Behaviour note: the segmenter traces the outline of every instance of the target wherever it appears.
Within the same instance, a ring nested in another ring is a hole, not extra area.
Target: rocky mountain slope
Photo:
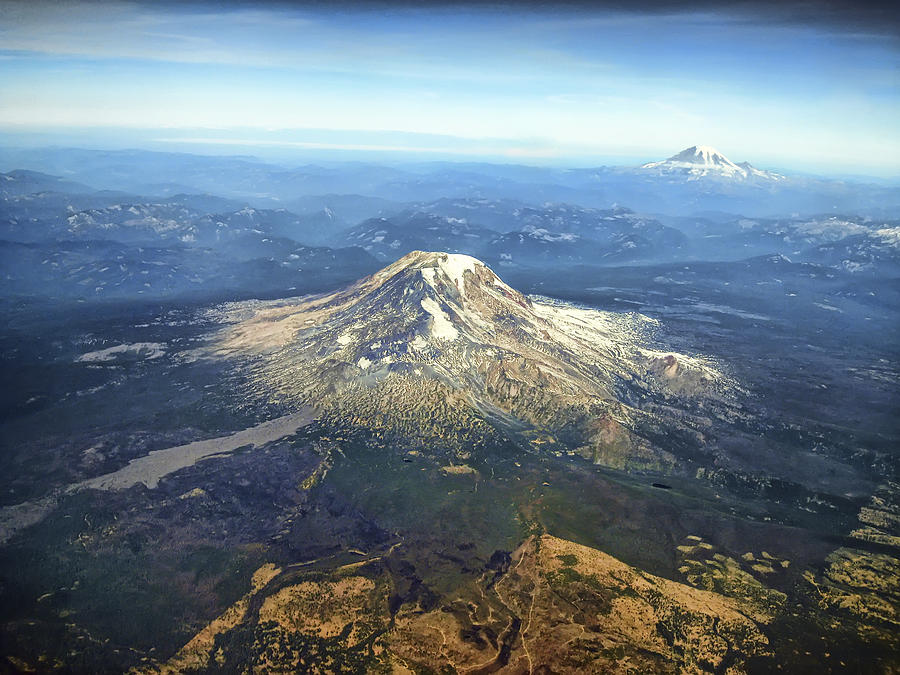
[[[390,575],[401,567],[387,556],[362,561],[310,579],[297,578],[296,571],[267,564],[256,571],[250,592],[191,639],[169,662],[149,664],[141,673],[174,673],[220,665],[232,669],[291,671],[322,663],[338,671],[541,672],[663,672],[672,667],[680,672],[744,672],[749,658],[772,655],[762,627],[773,618],[753,610],[750,603],[647,574],[600,551],[548,535],[530,537],[511,555],[499,550],[485,565],[481,576],[456,590],[458,598],[443,604],[420,583],[418,597],[398,611],[395,600],[398,585]]]
[[[340,420],[408,439],[455,447],[465,440],[498,433],[533,439],[562,451],[577,452],[599,463],[621,467],[665,468],[678,464],[672,439],[665,448],[655,441],[676,428],[698,441],[693,431],[715,406],[728,407],[729,383],[709,361],[654,349],[651,344],[656,323],[643,316],[599,312],[541,298],[528,298],[505,284],[486,265],[469,256],[416,251],[346,289],[331,294],[262,304],[229,306],[233,323],[217,336],[210,353],[248,362],[258,393],[281,402],[313,404]]]

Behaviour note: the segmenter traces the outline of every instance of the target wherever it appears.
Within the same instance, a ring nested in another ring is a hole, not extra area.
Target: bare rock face
[[[728,380],[707,360],[648,349],[656,322],[640,315],[602,312],[547,299],[526,297],[500,280],[488,266],[466,255],[415,251],[382,270],[339,292],[294,300],[232,306],[233,323],[216,336],[211,354],[248,363],[257,392],[274,400],[314,405],[339,419],[410,439],[470,437],[473,432],[499,430],[505,435],[528,429],[546,432],[599,463],[620,467],[664,468],[675,462],[671,455],[645,441],[641,429],[668,423],[633,404],[647,397],[670,399],[690,397],[723,399]],[[625,386],[629,396],[619,396]]]
[[[690,397],[701,396],[707,391],[713,383],[708,373],[701,368],[692,367],[686,364],[675,355],[670,353],[664,356],[650,358],[647,365],[649,372],[670,391],[676,394]]]

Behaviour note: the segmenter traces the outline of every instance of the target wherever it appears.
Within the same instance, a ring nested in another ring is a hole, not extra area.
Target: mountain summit
[[[717,400],[725,379],[705,360],[650,348],[657,322],[642,315],[601,312],[539,297],[528,297],[508,286],[485,263],[466,255],[415,251],[347,288],[333,293],[285,301],[239,305],[234,314],[237,321],[219,335],[213,348],[217,355],[249,361],[256,392],[278,402],[315,405],[334,421],[367,428],[430,449],[472,447],[473,438],[496,435],[528,442],[538,436],[607,465],[661,467],[675,464],[675,457],[648,442],[667,422],[635,406],[641,399]]]
[[[653,170],[663,174],[679,174],[696,177],[716,176],[720,177],[744,179],[752,177],[765,178],[779,178],[777,174],[756,169],[747,162],[735,163],[711,146],[694,145],[662,161],[652,162],[642,165],[640,169]]]

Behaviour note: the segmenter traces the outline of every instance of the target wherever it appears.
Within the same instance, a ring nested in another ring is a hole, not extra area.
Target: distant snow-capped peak
[[[691,177],[714,176],[737,178],[747,178],[754,177],[774,179],[781,179],[780,175],[769,172],[758,170],[747,162],[735,163],[713,147],[702,145],[694,145],[662,161],[651,162],[640,166],[645,170],[654,170],[660,173],[669,174],[682,174]]]

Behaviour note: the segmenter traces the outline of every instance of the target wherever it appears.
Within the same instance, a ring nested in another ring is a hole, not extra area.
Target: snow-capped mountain
[[[758,170],[748,162],[735,163],[711,146],[696,145],[688,148],[664,160],[645,164],[641,166],[641,170],[651,170],[655,173],[681,175],[692,177],[720,177],[740,179],[757,178],[776,180],[783,178],[779,175],[771,172]]]
[[[235,322],[217,337],[212,353],[251,362],[257,390],[281,402],[315,405],[339,420],[402,437],[412,443],[453,447],[453,440],[495,434],[545,434],[556,443],[607,465],[665,467],[678,463],[669,452],[648,442],[667,421],[631,406],[648,397],[684,402],[700,396],[708,406],[724,391],[725,378],[706,360],[651,348],[656,322],[646,317],[588,310],[546,299],[526,297],[500,280],[484,263],[465,255],[416,251],[340,292],[295,300],[231,307]]]

